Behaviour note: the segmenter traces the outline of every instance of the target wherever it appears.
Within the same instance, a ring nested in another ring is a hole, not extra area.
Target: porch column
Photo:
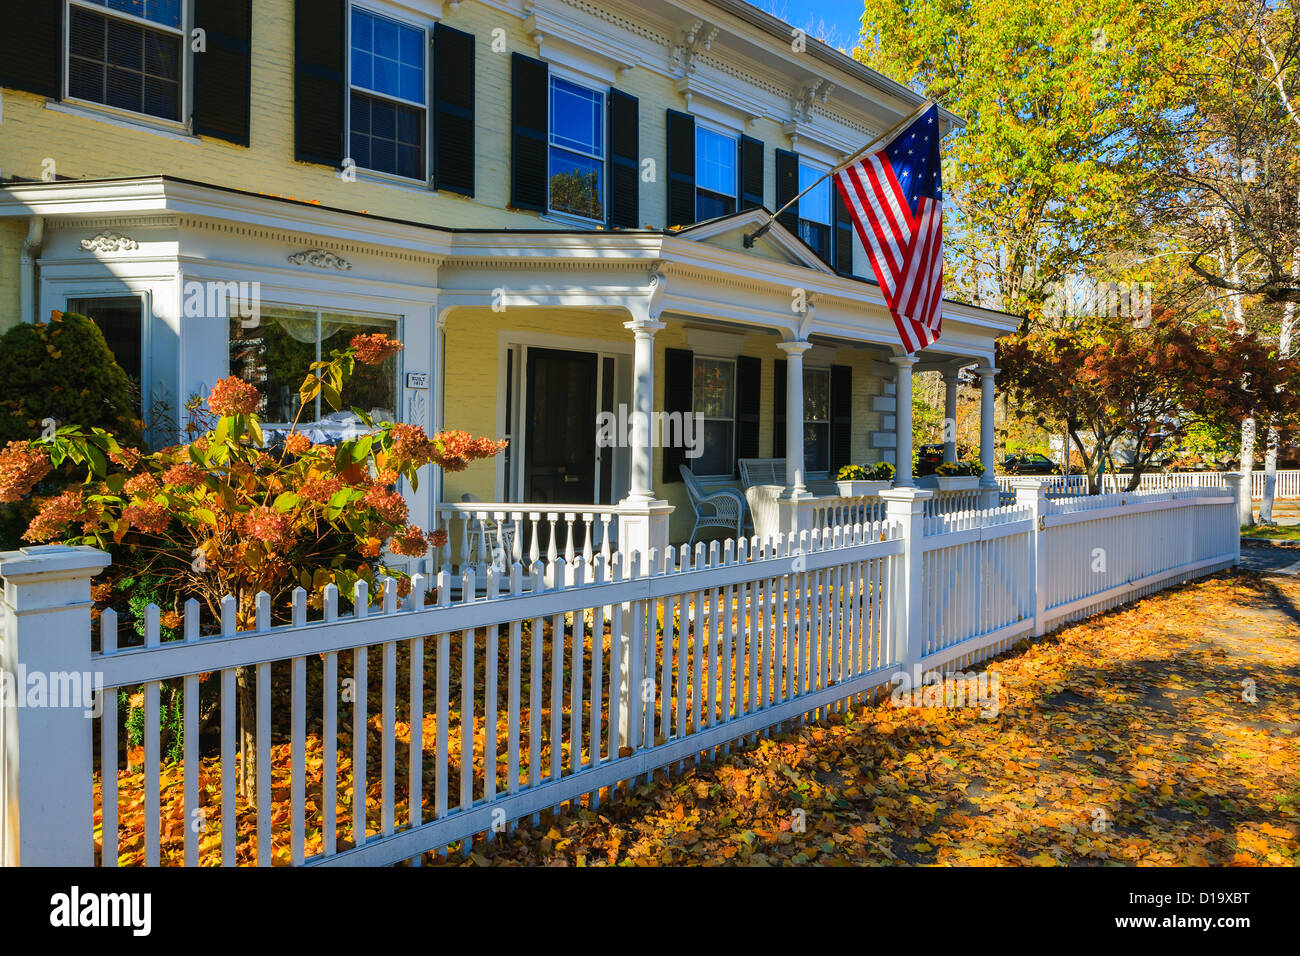
[[[995,476],[995,376],[999,370],[990,366],[981,366],[976,370],[981,380],[981,458],[984,468],[980,481],[981,499],[981,508],[996,507],[998,500],[998,487]]]
[[[804,393],[802,371],[802,355],[812,346],[806,340],[779,343],[777,347],[787,354],[786,390],[786,484],[789,496],[796,497],[806,494],[804,451]]]
[[[915,485],[912,473],[913,441],[912,402],[913,398],[912,367],[917,359],[911,355],[895,355],[889,360],[897,367],[895,424],[896,430],[896,473],[894,488],[911,487]]]
[[[638,318],[623,325],[634,334],[634,377],[632,395],[634,425],[630,451],[631,467],[630,489],[626,501],[642,504],[655,500],[651,476],[653,459],[652,432],[652,420],[654,392],[654,337],[656,332],[665,328],[665,324],[648,318]]]
[[[943,378],[945,389],[945,405],[943,462],[957,462],[956,423],[958,408],[958,383],[959,369],[953,368],[943,371]]]

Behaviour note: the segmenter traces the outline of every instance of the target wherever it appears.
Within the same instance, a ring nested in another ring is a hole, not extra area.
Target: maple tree
[[[1130,443],[1133,457],[1127,491],[1139,486],[1142,474],[1164,450],[1173,448],[1195,423],[1224,424],[1250,416],[1266,423],[1280,422],[1300,410],[1295,391],[1300,382],[1300,362],[1272,360],[1266,347],[1253,334],[1227,334],[1160,314],[1144,328],[1122,318],[1099,319],[1074,328],[1028,330],[999,341],[999,361],[1004,383],[1013,397],[1066,422],[1088,477],[1090,495],[1099,493],[1102,468],[1121,440]]]

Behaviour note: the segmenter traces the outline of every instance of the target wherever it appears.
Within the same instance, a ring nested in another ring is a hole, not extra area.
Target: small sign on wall
[[[412,389],[428,389],[430,386],[430,374],[426,372],[408,372],[406,375],[406,387]]]

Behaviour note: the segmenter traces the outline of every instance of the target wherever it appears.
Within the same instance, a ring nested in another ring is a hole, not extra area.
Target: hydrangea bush
[[[48,438],[11,442],[0,452],[0,502],[15,502],[30,494],[45,475],[69,463],[85,475],[83,484],[37,502],[38,512],[23,535],[27,541],[93,545],[112,551],[131,550],[134,569],[162,577],[165,592],[180,600],[196,596],[216,618],[224,595],[236,596],[240,627],[252,623],[257,592],[269,592],[278,618],[287,612],[289,591],[302,585],[319,608],[323,585],[334,582],[346,598],[358,580],[365,580],[377,597],[382,591],[381,576],[394,579],[401,595],[409,590],[409,578],[384,564],[384,552],[417,558],[445,541],[445,531],[429,533],[409,521],[408,506],[396,486],[400,478],[417,488],[419,470],[429,464],[452,472],[501,452],[506,443],[454,431],[429,436],[418,425],[377,422],[361,410],[352,409],[371,431],[335,446],[316,444],[293,423],[281,450],[268,448],[255,412],[260,397],[256,387],[233,376],[218,382],[206,400],[211,417],[182,443],[149,454],[123,443],[104,429],[65,425]],[[349,347],[313,364],[299,391],[304,410],[319,396],[335,410],[341,408],[343,386],[358,364],[377,365],[403,346],[381,334],[354,336]]]

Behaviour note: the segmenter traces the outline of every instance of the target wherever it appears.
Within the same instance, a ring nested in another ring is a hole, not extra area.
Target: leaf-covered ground
[[[988,720],[973,709],[897,709],[886,700],[825,724],[811,724],[667,779],[663,776],[613,800],[476,844],[466,860],[454,852],[448,863],[579,865],[983,864],[988,865],[1295,865],[1300,831],[1300,580],[1241,573],[1225,574],[1148,598],[1133,606],[1070,627],[987,665],[1000,675],[1000,715]]]

